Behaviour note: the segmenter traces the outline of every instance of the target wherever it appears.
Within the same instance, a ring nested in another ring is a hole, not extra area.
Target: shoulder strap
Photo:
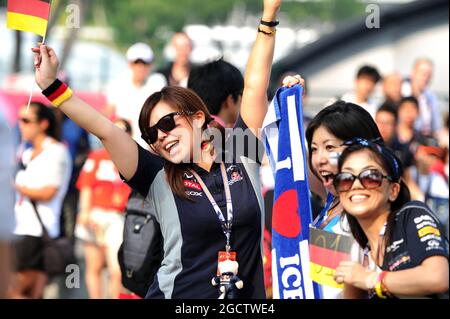
[[[44,240],[50,240],[50,237],[46,228],[44,225],[40,216],[37,209],[36,202],[33,200],[31,200],[31,203],[32,205],[37,218],[42,228],[43,234],[43,236],[42,236]]]

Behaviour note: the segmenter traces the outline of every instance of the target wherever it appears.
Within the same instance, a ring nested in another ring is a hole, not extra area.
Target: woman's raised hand
[[[282,84],[283,87],[287,87],[289,88],[295,85],[299,84],[303,87],[305,87],[305,81],[299,74],[292,76],[287,76],[283,79]]]
[[[283,0],[264,0],[264,11],[262,19],[269,22],[276,18],[277,12],[279,11],[282,1]]]
[[[51,48],[41,44],[38,48],[32,48],[32,51],[36,54],[35,61],[35,69],[36,67],[35,76],[36,82],[41,89],[44,90],[47,88],[56,80],[59,61],[54,50]]]

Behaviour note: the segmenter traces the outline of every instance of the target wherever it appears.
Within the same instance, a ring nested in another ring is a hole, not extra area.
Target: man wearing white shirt
[[[410,79],[404,82],[402,88],[402,92],[403,96],[413,96],[418,99],[420,112],[419,116],[416,122],[415,128],[423,134],[427,136],[433,136],[442,126],[437,97],[430,91],[429,86],[433,73],[433,62],[425,58],[419,58],[414,64]]]
[[[126,119],[131,123],[133,135],[133,139],[139,143],[143,147],[148,149],[148,145],[141,139],[139,125],[139,117],[142,106],[149,96],[160,90],[168,84],[162,74],[156,74],[150,75],[152,69],[154,57],[153,51],[147,44],[141,43],[136,43],[127,50],[127,58],[129,66],[129,70],[125,74],[120,76],[114,81],[110,85],[107,92],[108,104],[113,110],[116,117]]]
[[[358,71],[357,76],[355,82],[355,91],[347,93],[342,96],[341,99],[349,103],[353,103],[358,105],[362,107],[371,114],[374,119],[376,114],[377,108],[377,104],[371,97],[376,87],[377,83],[381,80],[381,76],[376,68],[367,65],[362,67]]]

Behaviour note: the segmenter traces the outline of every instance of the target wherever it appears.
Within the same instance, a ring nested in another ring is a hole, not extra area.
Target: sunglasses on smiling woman
[[[372,169],[361,171],[358,176],[356,176],[348,172],[342,172],[336,175],[334,179],[333,184],[335,188],[338,193],[345,192],[349,191],[352,187],[357,178],[365,189],[376,189],[382,185],[383,179],[387,179],[388,181],[393,182],[392,176],[383,175],[380,171]]]
[[[150,145],[154,144],[157,141],[158,137],[158,129],[165,133],[168,133],[173,130],[176,126],[175,119],[173,118],[177,115],[185,115],[185,113],[181,112],[173,112],[163,117],[153,126],[145,128],[144,131],[141,136],[143,140],[144,140]]]
[[[29,119],[30,118],[21,117],[20,119],[19,117],[19,122],[23,123],[24,124],[37,123],[37,121]]]

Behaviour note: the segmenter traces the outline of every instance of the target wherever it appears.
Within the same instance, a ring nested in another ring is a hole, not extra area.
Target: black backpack
[[[159,224],[156,220],[154,216],[150,214],[152,209],[148,202],[138,193],[133,190],[129,197],[125,213],[125,223],[124,228],[123,241],[118,253],[118,258],[122,276],[122,284],[126,288],[139,296],[144,298],[150,286],[154,282],[154,277],[160,266],[163,258],[163,239]]]

